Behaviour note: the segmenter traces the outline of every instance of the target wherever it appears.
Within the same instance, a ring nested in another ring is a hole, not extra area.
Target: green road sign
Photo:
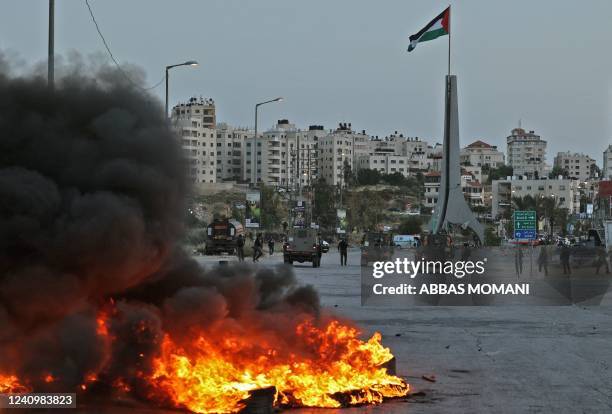
[[[536,239],[536,211],[514,211],[514,239]]]

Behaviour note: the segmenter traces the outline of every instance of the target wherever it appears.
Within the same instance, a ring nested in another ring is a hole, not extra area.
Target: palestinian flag
[[[448,35],[450,32],[450,7],[449,7],[427,24],[424,28],[414,35],[410,36],[410,44],[407,51],[409,52],[415,49],[418,43],[435,39],[441,36]]]

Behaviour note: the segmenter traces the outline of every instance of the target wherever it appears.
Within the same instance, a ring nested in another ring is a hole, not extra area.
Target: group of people
[[[262,235],[258,233],[253,243],[253,262],[259,262],[259,259],[264,255],[263,248],[264,244]],[[340,256],[341,266],[346,266],[347,264],[348,249],[349,245],[346,238],[342,238],[338,244],[338,249]],[[240,262],[244,261],[244,255],[245,237],[241,234],[237,237],[236,250],[236,254]],[[274,238],[269,237],[267,242],[270,256],[274,254],[275,242]]]
[[[595,274],[599,274],[602,269],[605,269],[606,274],[610,273],[612,261],[612,251],[608,254],[603,246],[597,246],[595,252],[595,257],[593,263],[595,270]],[[570,247],[562,243],[559,247],[559,260],[564,275],[568,275],[572,274],[572,270],[571,261],[572,251]],[[548,266],[551,260],[551,254],[547,246],[541,246],[537,258],[538,272],[548,275]],[[523,271],[523,249],[519,246],[515,254],[515,261],[516,273],[520,276]]]
[[[263,238],[261,234],[257,234],[257,235],[253,243],[253,262],[258,262],[260,258],[264,255],[263,248]],[[240,262],[244,261],[244,255],[245,237],[241,234],[237,237],[236,248],[236,254]],[[267,242],[269,251],[269,256],[274,254],[275,241],[273,237],[269,237]]]

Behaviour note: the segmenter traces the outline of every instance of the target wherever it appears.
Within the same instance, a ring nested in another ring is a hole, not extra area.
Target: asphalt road
[[[406,378],[415,392],[423,394],[400,401],[386,403],[380,406],[339,410],[307,409],[293,410],[295,414],[362,413],[572,413],[612,413],[612,299],[609,292],[600,306],[522,306],[444,307],[416,306],[406,308],[362,307],[360,303],[360,278],[359,251],[355,249],[349,252],[349,266],[339,267],[339,255],[335,252],[324,254],[321,268],[314,269],[308,264],[295,264],[295,272],[301,282],[315,286],[319,292],[323,306],[352,319],[368,334],[377,331],[382,332],[384,344],[390,347],[397,359],[398,374]],[[266,256],[258,266],[272,266],[282,263],[282,255]],[[213,264],[221,257],[198,257],[199,262]],[[437,382],[426,381],[421,376],[434,374]]]

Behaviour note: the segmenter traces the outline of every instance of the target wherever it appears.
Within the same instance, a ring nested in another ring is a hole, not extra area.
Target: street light
[[[259,106],[275,102],[280,102],[285,99],[282,97],[277,97],[277,98],[255,104],[255,131],[253,143],[254,143],[254,147],[252,150],[253,153],[251,157],[254,162],[251,168],[252,182],[253,186],[257,184],[257,143],[258,121],[258,110]]]
[[[169,70],[175,67],[184,66],[198,66],[198,62],[193,60],[191,60],[183,63],[166,66],[165,75],[165,114],[167,119],[169,117],[168,112],[168,86],[169,74]]]

